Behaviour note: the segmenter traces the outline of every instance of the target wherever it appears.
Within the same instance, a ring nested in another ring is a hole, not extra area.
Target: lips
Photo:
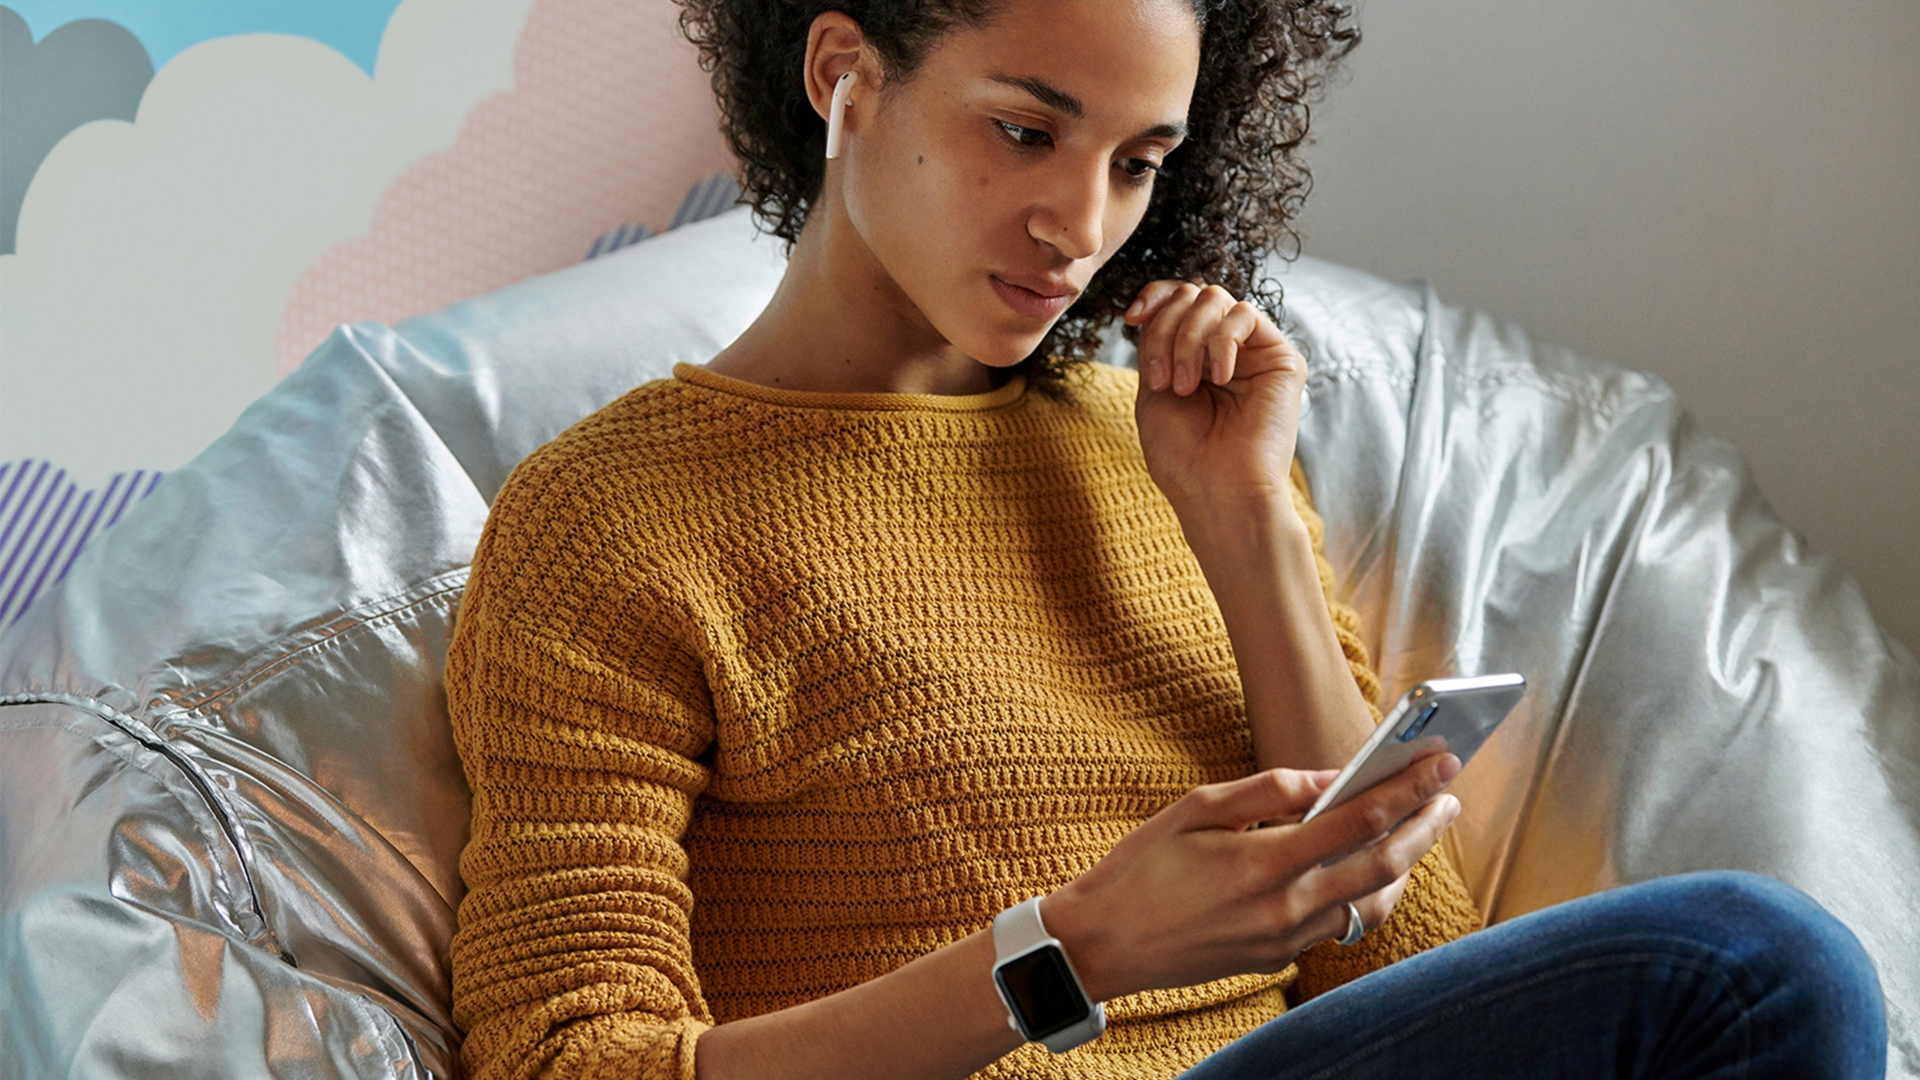
[[[989,275],[992,286],[1003,302],[1019,315],[1038,321],[1050,321],[1057,318],[1075,300],[1079,290],[1064,284],[1033,280],[1017,283],[1005,279],[997,275]]]

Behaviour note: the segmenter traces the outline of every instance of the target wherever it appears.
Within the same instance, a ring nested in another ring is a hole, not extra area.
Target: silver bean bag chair
[[[445,716],[441,663],[487,503],[521,456],[629,387],[712,355],[764,305],[782,268],[779,252],[737,211],[405,324],[346,326],[209,449],[87,549],[67,580],[0,639],[0,1069],[7,1077],[408,1077],[453,1074],[458,1038],[449,1018],[448,960],[469,800]],[[1877,961],[1890,1006],[1892,1075],[1920,1079],[1920,666],[1875,626],[1855,585],[1775,520],[1730,446],[1697,432],[1663,383],[1532,344],[1515,329],[1439,303],[1432,294],[1306,259],[1286,271],[1290,314],[1314,364],[1300,453],[1328,527],[1328,550],[1366,623],[1390,695],[1432,674],[1520,670],[1532,686],[1519,710],[1458,784],[1468,811],[1453,835],[1474,892],[1494,920],[1624,882],[1714,866],[1762,871],[1806,889],[1855,929]]]

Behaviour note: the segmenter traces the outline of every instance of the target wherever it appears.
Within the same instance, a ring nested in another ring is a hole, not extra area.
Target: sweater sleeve
[[[1370,972],[1482,928],[1483,923],[1469,890],[1443,844],[1434,846],[1412,869],[1405,892],[1386,922],[1349,948],[1328,941],[1312,947],[1297,958],[1299,975],[1288,996],[1297,1004]],[[1323,550],[1324,524],[1313,508],[1305,474],[1297,460],[1292,467],[1292,495],[1311,537],[1325,601],[1353,676],[1377,722],[1382,718],[1377,703],[1381,688],[1360,633],[1359,613],[1336,599],[1335,573]]]
[[[606,557],[614,529],[578,502],[526,492],[529,482],[503,490],[478,549],[449,656],[446,687],[456,740],[473,794],[471,834],[460,863],[467,888],[452,949],[454,1019],[466,1033],[462,1065],[475,1080],[533,1077],[693,1078],[693,1044],[712,1021],[692,963],[689,924],[692,902],[683,837],[708,770],[696,760],[712,739],[711,707],[701,664],[668,604]]]

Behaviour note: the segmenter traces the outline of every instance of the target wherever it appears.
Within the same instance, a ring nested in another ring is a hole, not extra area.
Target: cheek
[[[973,162],[952,159],[930,148],[916,148],[898,156],[886,175],[874,174],[863,198],[862,214],[873,228],[866,232],[868,242],[880,252],[903,286],[911,290],[920,284],[950,283],[979,266],[999,216],[994,205],[995,196],[1007,187],[1005,180]],[[920,302],[938,302],[937,296],[920,296]]]
[[[996,199],[1012,187],[1004,176],[997,175],[980,161],[965,156],[928,154],[915,170],[917,180],[914,205],[908,211],[931,221],[936,216],[950,236],[968,236],[980,234],[997,215]]]
[[[1100,265],[1104,266],[1132,236],[1143,219],[1148,205],[1148,196],[1127,191],[1120,194],[1110,202],[1104,233],[1105,242],[1099,257]]]

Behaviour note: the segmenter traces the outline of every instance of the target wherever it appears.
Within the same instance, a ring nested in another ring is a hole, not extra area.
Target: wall
[[[1486,308],[1524,324],[1534,336],[1666,377],[1705,429],[1740,445],[1773,507],[1818,550],[1837,556],[1858,578],[1884,627],[1920,652],[1920,4],[1912,0],[1837,0],[1816,4],[1760,0],[1372,0],[1359,11],[1364,38],[1345,80],[1316,112],[1315,188],[1305,217],[1305,251],[1400,279],[1428,279],[1448,301]]]

